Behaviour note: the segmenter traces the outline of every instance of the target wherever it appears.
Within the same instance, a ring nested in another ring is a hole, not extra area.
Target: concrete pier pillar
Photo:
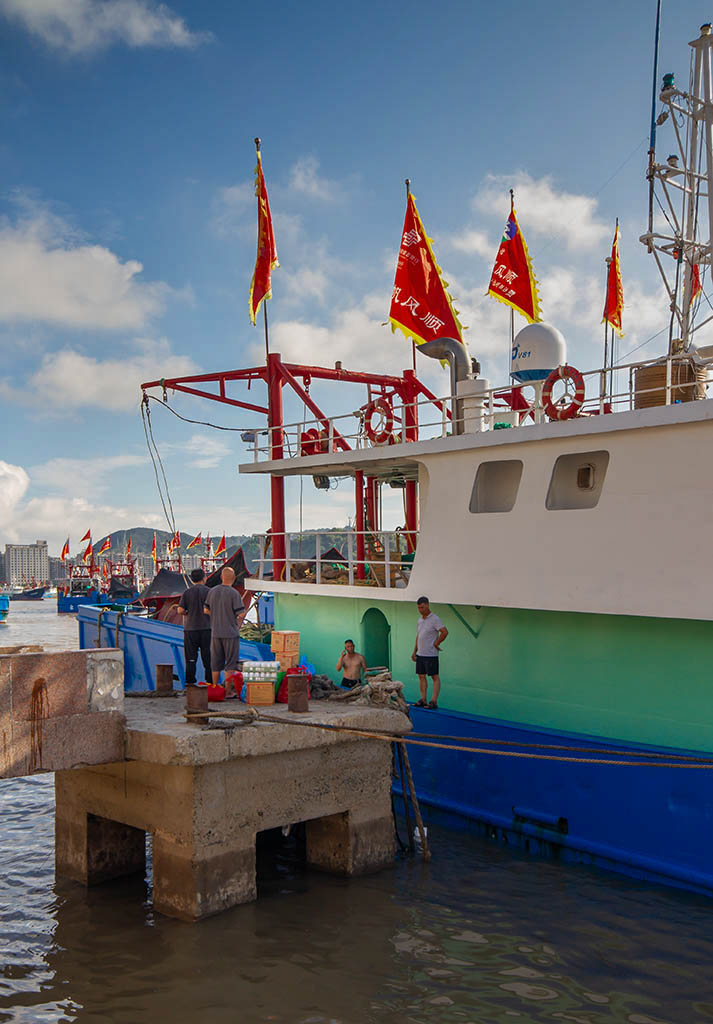
[[[56,873],[88,885],[143,868],[144,837],[147,832],[153,835],[154,908],[168,916],[193,921],[256,898],[256,833],[305,821],[307,860],[315,868],[347,876],[378,870],[393,863],[395,848],[391,803],[391,745],[387,742],[297,726],[280,709],[263,711],[274,719],[224,732],[185,723],[180,709],[158,700],[154,706],[137,708],[128,724],[125,762],[56,773]],[[406,730],[410,723],[398,712],[376,712],[368,708],[328,708],[308,712],[310,721],[351,727]]]

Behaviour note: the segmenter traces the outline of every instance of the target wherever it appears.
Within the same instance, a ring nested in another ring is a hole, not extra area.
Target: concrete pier
[[[305,822],[307,863],[318,869],[347,876],[378,870],[394,863],[394,828],[391,810],[391,746],[388,742],[300,726],[301,721],[401,733],[411,728],[407,718],[399,712],[313,701],[307,714],[293,716],[284,705],[259,709],[262,720],[225,731],[199,727],[183,719],[184,699],[178,698],[126,700],[125,761],[56,772],[56,871],[88,886],[144,868],[145,833],[153,834],[154,908],[168,916],[193,921],[256,898],[255,838],[260,831]],[[231,710],[245,707],[237,702],[222,706]]]

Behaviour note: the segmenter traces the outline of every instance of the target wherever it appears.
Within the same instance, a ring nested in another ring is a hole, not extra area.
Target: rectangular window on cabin
[[[509,512],[514,507],[521,479],[523,466],[522,460],[500,460],[482,463],[478,469],[472,491],[469,507],[471,513]]]
[[[546,499],[546,508],[552,510],[568,510],[593,508],[598,504],[606,474],[609,461],[609,453],[603,450],[558,456],[554,466]]]

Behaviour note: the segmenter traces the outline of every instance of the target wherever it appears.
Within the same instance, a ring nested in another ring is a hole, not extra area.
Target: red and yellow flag
[[[81,537],[80,543],[82,543],[91,539],[91,529],[89,529],[82,538]]]
[[[93,550],[91,540],[87,546],[86,550],[84,552],[82,557],[85,564],[89,564],[93,559]]]
[[[511,198],[511,210],[496,258],[488,290],[488,294],[523,315],[529,323],[542,321],[536,282],[530,259],[528,249],[518,223],[513,201]]]
[[[171,552],[180,548],[181,542],[180,537],[180,533],[177,529],[171,540],[169,546]]]
[[[224,533],[214,553],[216,557],[222,554],[226,554],[226,544],[225,535]]]
[[[132,548],[132,539],[130,534],[127,542],[126,555],[127,559],[130,557]]]
[[[692,268],[691,287],[691,301],[693,301],[702,290],[702,285],[700,275],[699,264],[694,264]]]
[[[108,536],[101,545],[97,553],[99,555],[111,550],[111,540]]]
[[[406,212],[393,289],[389,318],[393,331],[398,329],[419,344],[442,337],[449,337],[462,341],[462,328],[447,289],[447,283],[443,279],[432,248],[431,241],[426,234],[412,194],[409,191]]]
[[[610,259],[608,267],[607,288],[602,323],[608,324],[621,337],[625,336],[622,327],[623,305],[623,290],[619,254],[619,227],[617,221]]]
[[[63,563],[69,555],[70,551],[69,546],[69,536],[63,546],[61,551],[60,558]]]
[[[153,562],[155,567],[157,563],[157,547],[156,536],[155,531],[153,535],[152,549],[151,553]]]
[[[257,226],[258,230],[256,263],[250,289],[250,318],[254,326],[262,301],[272,298],[271,283],[272,268],[279,267],[279,263],[267,191],[262,167],[259,140],[256,140],[257,150],[257,164],[255,174],[255,192],[257,199]]]
[[[187,550],[188,550],[196,546],[199,546],[202,542],[202,536],[200,532],[197,536],[195,536],[187,546]]]

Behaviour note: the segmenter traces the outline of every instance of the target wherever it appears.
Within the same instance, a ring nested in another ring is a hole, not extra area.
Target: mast
[[[678,348],[679,337],[684,351],[692,345],[694,332],[704,324],[693,325],[693,269],[695,265],[711,265],[713,230],[713,37],[710,24],[703,24],[700,36],[689,44],[694,51],[691,77],[687,93],[677,88],[673,74],[665,74],[659,98],[666,108],[652,123],[652,143],[655,136],[655,127],[670,118],[678,151],[668,156],[666,164],[654,161],[652,145],[649,172],[653,190],[663,214],[657,227],[654,223],[652,202],[648,232],[639,239],[654,256],[669,296],[672,313],[669,343],[669,355]],[[707,242],[700,242],[698,234],[701,223],[707,235]],[[660,254],[675,261],[674,269]]]

